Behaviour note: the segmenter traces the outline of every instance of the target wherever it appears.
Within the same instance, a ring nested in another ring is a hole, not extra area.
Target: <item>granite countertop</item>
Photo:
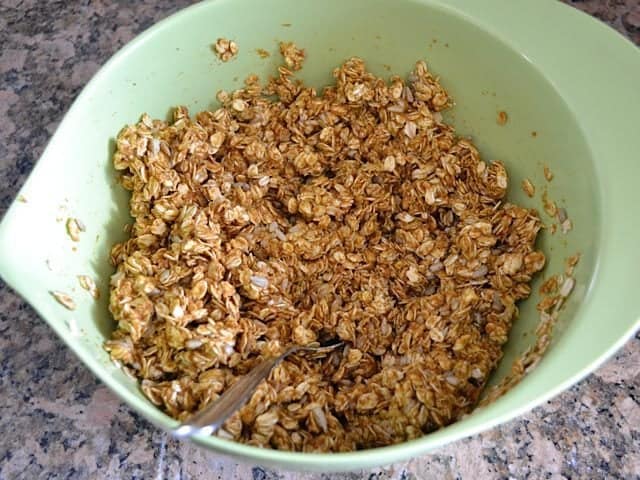
[[[455,443],[408,462],[366,472],[330,475],[292,474],[234,462],[167,436],[122,404],[74,356],[28,306],[0,281],[0,479],[27,478],[137,478],[288,479],[299,478],[319,480],[357,479],[488,478],[640,478],[640,334],[636,335],[613,359],[578,385],[528,414],[493,430]],[[121,0],[72,0],[66,1],[0,0],[0,217],[6,211],[71,102],[102,63],[130,39],[160,19],[192,2],[185,0],[148,0],[132,2]],[[640,3],[636,0],[565,0],[571,5],[592,14],[640,45]]]

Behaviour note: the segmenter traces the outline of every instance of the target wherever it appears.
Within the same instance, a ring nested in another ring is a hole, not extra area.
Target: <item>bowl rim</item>
[[[633,129],[633,113],[629,117],[621,116],[616,100],[624,100],[628,112],[640,112],[640,97],[631,79],[640,77],[640,49],[612,29],[582,12],[559,2],[547,1],[520,3],[491,0],[480,2],[465,0],[404,0],[442,11],[475,25],[521,55],[557,89],[580,122],[595,158],[605,158],[619,167],[623,166],[628,175],[617,176],[610,169],[596,168],[602,187],[603,212],[618,212],[603,218],[599,261],[593,279],[598,279],[598,289],[592,289],[586,302],[593,311],[606,312],[607,303],[620,303],[612,312],[628,318],[628,326],[618,339],[583,366],[547,390],[502,413],[494,414],[492,406],[484,408],[483,419],[471,424],[456,423],[422,437],[396,445],[345,453],[301,453],[259,448],[215,437],[194,436],[195,443],[219,452],[249,460],[296,470],[341,471],[386,464],[423,454],[433,449],[504,423],[543,403],[588,375],[623,346],[640,326],[639,309],[632,304],[629,287],[616,291],[615,285],[634,280],[633,260],[640,262],[640,254],[633,252],[634,242],[640,232],[640,217],[625,217],[620,213],[632,198],[634,178],[640,178],[640,163],[633,154],[633,143],[640,131]],[[152,26],[118,51],[86,85],[61,122],[58,131],[65,128],[66,120],[97,87],[100,78],[127,56],[177,20],[184,20],[227,0],[210,0],[183,9]],[[155,425],[165,430],[173,429],[178,423],[158,410],[151,408],[104,372],[104,367],[91,353],[68,341],[62,329],[51,325],[56,332],[92,372],[127,404]],[[608,73],[620,71],[622,64],[628,79],[616,79],[616,88],[609,105],[604,100],[589,102],[590,97],[613,79]],[[0,251],[10,252],[12,237],[7,233],[16,217],[15,200],[0,225]],[[24,297],[29,296],[16,285],[16,266],[8,254],[0,257],[0,271],[8,284]],[[550,17],[556,26],[571,27],[571,43],[582,48],[567,48],[563,29],[558,28],[536,29],[533,25],[547,22]],[[613,128],[595,130],[603,118],[616,121]],[[597,57],[597,65],[593,64],[594,52],[604,50],[613,54]],[[602,155],[613,146],[617,147],[615,157]],[[57,138],[55,134],[40,158],[44,157]],[[40,166],[38,161],[29,177],[35,176]],[[568,88],[573,84],[579,84],[580,88]],[[637,113],[635,125],[640,125]],[[41,310],[35,309],[47,321]],[[587,315],[583,307],[580,314]]]

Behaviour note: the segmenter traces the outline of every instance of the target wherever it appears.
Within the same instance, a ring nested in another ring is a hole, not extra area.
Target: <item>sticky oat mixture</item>
[[[221,108],[190,117],[185,108],[177,108],[171,124],[144,116],[138,124],[126,127],[118,136],[114,165],[122,174],[122,185],[132,193],[130,207],[134,222],[129,240],[112,248],[112,260],[117,269],[111,281],[110,308],[119,325],[105,348],[129,373],[141,380],[143,392],[168,414],[180,420],[212,401],[262,358],[280,353],[289,343],[309,343],[324,335],[345,340],[344,348],[320,359],[294,355],[277,367],[244,407],[228,420],[218,435],[255,445],[297,451],[345,451],[397,443],[448,425],[473,408],[490,372],[496,366],[517,312],[516,302],[529,296],[532,276],[543,267],[546,257],[533,246],[541,224],[536,212],[506,202],[507,172],[500,162],[483,162],[471,141],[459,138],[438,112],[448,107],[451,100],[423,61],[406,80],[394,76],[388,82],[367,72],[364,61],[352,57],[334,72],[336,83],[319,93],[299,83],[285,66],[265,88],[252,76],[241,91],[219,94]],[[294,54],[297,65],[299,51],[285,45],[283,53]]]

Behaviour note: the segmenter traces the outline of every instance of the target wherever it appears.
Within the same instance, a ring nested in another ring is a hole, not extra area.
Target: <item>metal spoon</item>
[[[268,377],[270,371],[288,356],[297,352],[310,352],[318,354],[326,354],[342,346],[345,342],[334,340],[320,344],[316,342],[305,346],[295,345],[288,348],[284,353],[277,357],[266,359],[253,368],[248,374],[238,380],[216,400],[190,417],[172,432],[177,437],[187,437],[197,434],[210,435],[219,429],[222,425],[233,413],[244,405],[252,395],[259,384]]]

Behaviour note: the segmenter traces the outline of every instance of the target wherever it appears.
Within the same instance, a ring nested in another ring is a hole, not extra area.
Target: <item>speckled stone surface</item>
[[[168,437],[123,405],[69,352],[32,310],[0,281],[0,479],[125,478],[191,478],[272,480],[300,478],[310,480],[460,478],[590,478],[640,479],[640,335],[636,335],[611,361],[578,385],[530,413],[499,428],[453,444],[412,461],[372,471],[331,475],[292,474],[234,462]],[[143,1],[73,0],[64,1],[0,0],[0,216],[5,212],[72,100],[101,64],[131,38],[160,19],[191,2],[184,0],[147,0]],[[640,45],[640,2],[636,0],[575,0],[566,2],[606,22]]]

